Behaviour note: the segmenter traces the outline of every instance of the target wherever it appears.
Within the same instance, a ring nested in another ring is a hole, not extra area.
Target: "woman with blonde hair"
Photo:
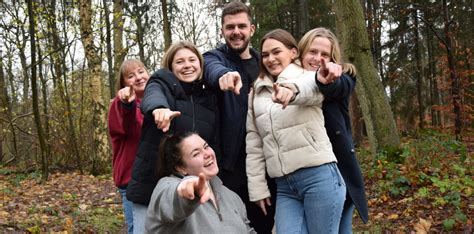
[[[146,86],[141,106],[144,117],[141,140],[133,167],[132,177],[127,189],[127,198],[133,202],[134,222],[134,231],[144,233],[144,223],[148,205],[153,191],[158,180],[157,173],[157,167],[158,147],[161,139],[168,133],[172,134],[177,131],[191,131],[199,133],[214,149],[218,150],[217,102],[216,98],[204,83],[202,78],[203,68],[203,57],[195,45],[186,41],[181,41],[171,45],[162,59],[162,67],[151,76]]]
[[[301,53],[300,58],[303,68],[312,71],[316,71],[325,64],[330,63],[341,64],[342,72],[347,73],[342,75],[338,78],[330,82],[322,79],[316,79],[317,88],[324,94],[325,98],[322,104],[322,108],[325,121],[325,128],[332,145],[334,153],[338,161],[337,165],[346,184],[347,191],[339,229],[339,233],[352,233],[352,219],[354,207],[358,210],[359,216],[365,224],[368,220],[368,207],[365,194],[364,183],[360,167],[356,157],[352,138],[351,125],[349,114],[349,99],[355,87],[356,81],[356,72],[355,68],[352,64],[344,63],[342,59],[340,47],[337,38],[330,30],[321,27],[310,30],[303,36],[298,45],[298,48]]]
[[[126,199],[126,190],[131,176],[132,166],[135,159],[142,128],[143,119],[143,115],[140,110],[140,105],[144,92],[145,86],[149,78],[148,72],[144,65],[141,61],[134,59],[127,59],[122,64],[118,75],[117,90],[116,97],[113,99],[108,112],[108,129],[111,140],[113,156],[112,161],[112,166],[113,180],[121,195],[125,219],[128,227],[128,233],[133,233],[133,218],[132,203]]]
[[[248,187],[250,200],[255,202],[265,212],[266,207],[269,203],[270,194],[265,176],[265,169],[270,177],[274,178],[277,186],[276,205],[276,233],[337,233],[345,196],[345,185],[336,165],[337,160],[332,150],[330,142],[325,130],[322,109],[323,96],[315,87],[308,84],[299,85],[299,90],[293,87],[287,82],[299,80],[313,83],[316,75],[328,80],[337,77],[338,71],[329,70],[328,74],[322,74],[304,70],[298,63],[298,51],[296,42],[292,35],[283,29],[276,29],[266,34],[261,41],[260,77],[255,81],[249,100],[249,106],[247,120],[247,165]],[[330,69],[333,64],[327,64]]]

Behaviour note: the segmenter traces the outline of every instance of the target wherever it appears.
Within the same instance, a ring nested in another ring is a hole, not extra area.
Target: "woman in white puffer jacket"
[[[346,190],[344,182],[336,165],[336,158],[332,150],[331,144],[325,130],[322,109],[323,96],[314,85],[316,73],[305,70],[297,64],[298,53],[296,41],[286,30],[276,29],[266,34],[261,41],[260,76],[255,82],[249,98],[249,107],[247,119],[247,155],[246,164],[250,200],[255,202],[265,213],[265,206],[269,204],[270,194],[265,177],[265,169],[269,176],[276,179],[277,189],[276,220],[276,233],[337,233],[344,202]],[[337,78],[340,73],[330,71],[325,77]],[[299,79],[298,82],[288,83],[293,79]],[[319,71],[318,76],[324,76]]]

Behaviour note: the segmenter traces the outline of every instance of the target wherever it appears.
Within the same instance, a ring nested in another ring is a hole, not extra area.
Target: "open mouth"
[[[214,164],[214,160],[211,160],[205,164],[204,163],[204,167],[208,167]]]

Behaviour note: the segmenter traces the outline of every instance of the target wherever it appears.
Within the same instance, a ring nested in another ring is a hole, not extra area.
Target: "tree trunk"
[[[298,24],[298,29],[295,35],[296,35],[296,39],[299,40],[309,29],[309,8],[307,0],[296,0],[298,9],[296,16]]]
[[[352,63],[357,67],[359,79],[356,86],[356,90],[361,106],[372,152],[376,152],[387,147],[397,147],[400,141],[392,111],[387,97],[379,77],[378,77],[371,54],[369,42],[366,29],[362,6],[358,0],[342,0],[340,1],[335,1],[336,23],[341,32],[340,41],[344,49],[346,60]]]
[[[107,4],[107,0],[103,0],[103,4],[105,17],[104,17],[106,28],[106,52],[107,56],[108,72],[109,89],[110,95],[110,99],[113,99],[115,96],[115,85],[114,66],[113,59],[112,55],[111,26],[109,19],[110,12]]]
[[[418,114],[419,128],[422,129],[424,128],[424,105],[422,95],[423,84],[422,79],[423,70],[421,58],[421,53],[420,46],[421,42],[419,34],[419,27],[418,10],[415,8],[413,8],[412,11],[414,23],[414,29],[413,27],[415,39],[415,47],[413,53],[415,53],[416,67],[415,75],[416,83],[417,94],[418,110]]]
[[[114,52],[114,72],[119,72],[120,67],[125,58],[126,52],[123,46],[123,27],[124,23],[123,14],[123,0],[114,0],[113,11],[113,30]],[[111,97],[113,98],[115,95],[115,90],[114,90]],[[115,88],[114,86],[110,88]],[[120,81],[115,81],[118,82]]]
[[[447,52],[448,62],[448,67],[450,72],[451,82],[452,82],[451,87],[451,91],[453,107],[455,122],[455,135],[457,140],[460,140],[461,136],[462,125],[461,120],[462,120],[461,115],[461,102],[460,98],[461,88],[459,80],[457,74],[455,65],[455,61],[452,43],[452,37],[450,29],[452,23],[449,18],[449,13],[447,4],[446,0],[443,0],[443,13],[444,25],[445,47]]]
[[[362,114],[360,104],[357,98],[357,94],[354,92],[351,96],[349,102],[349,115],[351,120],[352,134],[354,144],[359,145],[363,142],[364,136],[364,123]]]
[[[162,11],[163,17],[163,32],[165,48],[164,50],[167,51],[167,50],[170,46],[172,42],[171,29],[170,23],[168,15],[168,11],[167,2],[166,0],[161,0]]]
[[[8,122],[11,121],[11,107],[6,85],[4,72],[3,65],[3,54],[1,50],[0,51],[0,107],[0,160],[0,164],[2,163],[4,155],[8,153]],[[6,148],[7,152],[3,152]]]
[[[35,16],[33,10],[33,4],[32,0],[27,0],[28,15],[29,21],[29,28],[31,57],[31,85],[32,93],[33,113],[39,141],[40,145],[40,149],[42,170],[42,180],[45,181],[48,179],[49,174],[48,169],[48,165],[46,151],[46,146],[40,115],[38,99],[38,95],[36,79],[37,79],[36,66],[36,56],[35,21]]]
[[[42,98],[43,103],[44,129],[45,148],[44,150],[45,154],[46,162],[49,162],[51,157],[50,144],[50,139],[49,110],[48,101],[47,84],[47,80],[44,76],[42,63],[38,63],[38,72],[41,84]],[[38,55],[39,61],[42,61],[42,54],[41,47],[37,46]]]
[[[102,93],[101,64],[101,60],[97,53],[98,49],[93,44],[94,40],[92,32],[92,12],[91,1],[85,0],[80,0],[79,10],[80,14],[80,23],[81,39],[84,49],[86,58],[88,62],[90,87],[90,91],[92,98],[92,123],[96,124],[93,134],[92,167],[91,172],[94,174],[98,174],[103,172],[110,160],[109,157],[109,142],[106,127],[107,126],[106,119],[106,107],[103,100]]]

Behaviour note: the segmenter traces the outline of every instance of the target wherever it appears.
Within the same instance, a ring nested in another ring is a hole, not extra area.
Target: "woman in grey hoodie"
[[[224,186],[217,176],[219,170],[214,150],[198,134],[191,132],[181,132],[169,137],[165,137],[160,144],[158,171],[159,181],[153,192],[148,210],[145,227],[147,233],[256,233],[249,225],[244,204],[236,194]]]

